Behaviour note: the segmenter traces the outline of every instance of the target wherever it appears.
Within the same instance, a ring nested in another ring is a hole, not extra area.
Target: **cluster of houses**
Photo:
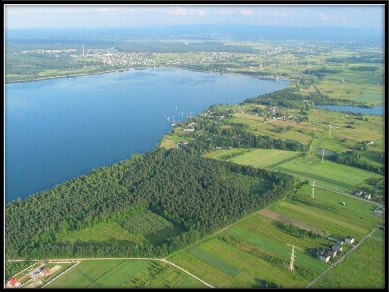
[[[329,262],[330,259],[336,257],[338,253],[343,251],[343,245],[346,241],[347,244],[353,244],[355,240],[355,238],[351,236],[347,236],[344,241],[342,240],[335,240],[336,243],[332,245],[331,249],[326,251],[323,249],[319,249],[317,253],[319,259],[324,262],[326,263]]]
[[[370,200],[372,196],[371,194],[361,190],[358,190],[353,194],[358,197],[362,197],[366,199]]]
[[[195,130],[194,127],[195,123],[193,122],[189,124],[188,123],[188,127],[182,130],[185,132],[193,132]]]
[[[177,148],[178,146],[182,147],[186,147],[188,144],[188,142],[187,141],[182,141],[177,143]]]
[[[385,207],[383,206],[379,206],[375,208],[374,211],[375,212],[381,214],[383,214],[385,211]]]
[[[21,282],[25,279],[31,279],[35,281],[39,281],[43,279],[48,277],[61,268],[61,266],[60,265],[56,265],[50,269],[46,268],[46,262],[45,262],[27,274],[18,279],[14,277],[9,278],[5,286],[7,288],[17,288],[22,286]]]

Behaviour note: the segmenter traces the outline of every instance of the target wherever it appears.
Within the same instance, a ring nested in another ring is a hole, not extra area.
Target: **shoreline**
[[[82,73],[80,74],[63,75],[55,76],[40,78],[26,80],[12,81],[5,82],[6,85],[9,84],[23,83],[27,82],[40,81],[54,79],[66,78],[73,77],[77,77],[91,75],[98,75],[103,74],[110,73],[122,70],[124,71],[128,71],[131,69],[137,69],[135,68],[128,68],[126,69],[117,69],[105,71],[97,72]]]
[[[19,198],[24,202],[28,197],[38,195],[42,193],[58,186],[66,182],[74,179],[81,176],[88,175],[95,169],[103,167],[112,166],[112,165],[131,158],[133,154],[130,155],[130,156],[118,161],[105,165],[98,166],[88,170],[88,171],[65,180],[57,183],[51,186],[35,192],[25,195],[20,195],[10,200],[7,200],[5,195],[5,203],[7,204],[11,203],[15,201]],[[70,77],[77,77],[87,75],[91,75],[106,74],[116,72],[132,71],[153,70],[153,67],[137,67],[139,68],[116,69],[102,72],[94,73],[77,74],[70,76],[71,75],[64,76],[43,78],[34,80],[29,80],[13,82],[14,83],[35,81],[39,81],[51,79]],[[211,73],[217,74],[220,72],[205,71],[201,70],[192,70],[187,68],[179,67],[157,67],[154,69],[162,69],[187,70],[196,72]],[[172,128],[161,136],[158,143],[156,147],[141,153],[133,153],[142,155],[148,152],[157,150],[161,140],[170,132]],[[242,75],[248,77],[257,77],[240,73],[231,72],[227,72],[224,74],[238,75]],[[279,81],[291,81],[285,88],[292,84],[292,80],[283,79]],[[200,114],[207,110],[211,104],[198,113]],[[244,99],[240,101],[232,104],[236,105],[244,101]]]
[[[33,79],[13,81],[5,81],[5,84],[12,84],[29,82],[46,80],[63,78],[74,77],[84,76],[91,75],[97,75],[116,72],[135,70],[140,70],[151,69],[154,67],[140,67],[138,68],[134,67],[118,69],[114,69],[105,71],[97,72],[82,73],[78,74],[62,75],[53,76]],[[272,76],[265,76],[261,75],[249,74],[241,72],[224,72],[210,71],[198,69],[191,69],[184,67],[176,67],[163,66],[155,68],[174,68],[183,69],[196,72],[212,73],[224,75],[222,74],[236,74],[248,76],[261,79],[262,80],[271,80],[278,81],[276,80],[285,81],[295,81],[292,79],[277,79]]]
[[[125,71],[138,70],[153,69],[153,67],[139,67],[138,68],[134,67],[118,69],[106,70],[108,71],[94,72],[77,74],[54,76],[27,80],[13,81],[5,82],[5,85],[9,84],[13,84],[29,82],[40,81],[55,79],[86,76],[89,75],[98,75],[112,73],[116,72],[120,73]],[[287,79],[281,78],[277,79],[272,76],[256,75],[253,71],[253,75],[247,72],[224,72],[210,71],[198,69],[192,69],[184,67],[176,67],[162,66],[160,67],[155,67],[155,69],[173,68],[174,69],[182,69],[196,72],[211,73],[223,75],[224,74],[235,74],[239,75],[248,76],[262,80],[285,81],[289,81],[292,83],[296,80],[292,79]],[[385,103],[379,103],[375,104],[367,104],[364,106],[356,106],[354,107],[370,109],[379,106],[385,106]]]

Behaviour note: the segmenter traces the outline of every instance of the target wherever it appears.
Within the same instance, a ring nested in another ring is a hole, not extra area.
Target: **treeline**
[[[345,99],[339,99],[331,98],[323,94],[317,90],[313,93],[307,94],[309,95],[304,95],[298,92],[293,87],[289,87],[284,89],[270,93],[259,96],[255,98],[246,99],[244,103],[254,103],[269,106],[277,106],[291,108],[296,108],[304,110],[308,110],[314,107],[314,105],[332,105],[351,104],[355,104],[355,102]]]
[[[253,148],[276,149],[295,151],[301,151],[305,150],[305,145],[295,141],[278,139],[268,136],[258,136],[246,130],[248,125],[236,123],[227,123],[219,122],[215,124],[215,120],[197,118],[195,127],[196,131],[188,136],[196,139],[196,143],[189,143],[187,147],[189,151],[201,153],[212,151],[219,147],[226,148],[230,147],[239,148]],[[231,126],[227,128],[220,127],[224,124]]]
[[[353,150],[349,150],[344,152],[338,153],[335,155],[328,156],[328,159],[333,161],[339,163],[355,167],[374,172],[378,173],[383,175],[385,171],[385,167],[383,166],[376,166],[372,165],[366,161],[363,160],[361,155],[359,151]]]
[[[329,74],[333,74],[342,72],[342,70],[338,68],[334,68],[322,67],[321,68],[309,69],[304,70],[303,72],[304,74],[308,74],[316,76],[320,78],[321,77],[325,76]]]
[[[215,160],[207,159],[180,149],[164,150],[160,149],[141,155],[135,155],[130,159],[108,167],[99,168],[88,174],[63,183],[47,191],[27,197],[25,201],[19,199],[5,205],[5,243],[6,253],[9,258],[21,257],[27,258],[121,256],[162,256],[178,249],[230,223],[283,197],[294,188],[295,179],[288,175]],[[184,232],[176,236],[167,238],[160,244],[155,246],[147,242],[137,243],[121,240],[112,240],[108,242],[89,242],[58,240],[59,232],[78,230],[115,218],[120,218],[120,214],[126,214],[130,208],[149,208],[171,222],[183,226]]]
[[[349,64],[356,63],[384,63],[383,55],[379,54],[365,54],[367,55],[359,56],[337,57],[331,57],[326,59],[326,61],[336,63],[351,63]]]
[[[25,261],[21,262],[7,262],[7,264],[5,266],[5,279],[8,279],[18,273],[22,270],[25,269],[34,263],[35,262],[29,261]],[[19,275],[22,276],[22,275],[23,274]]]
[[[348,67],[349,70],[358,71],[375,71],[379,70],[380,67],[378,66],[352,66]]]

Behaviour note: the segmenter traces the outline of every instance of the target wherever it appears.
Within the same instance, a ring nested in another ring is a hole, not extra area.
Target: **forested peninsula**
[[[134,155],[129,159],[113,165],[96,169],[91,173],[63,183],[51,189],[29,197],[25,200],[15,200],[6,205],[5,214],[5,240],[7,258],[25,258],[122,256],[162,256],[179,249],[209,233],[221,228],[283,197],[294,188],[295,181],[293,177],[285,174],[200,157],[197,151],[189,148],[185,149],[156,150],[142,155]],[[61,234],[87,229],[102,223],[115,222],[128,229],[136,217],[145,212],[149,210],[173,224],[165,230],[150,231],[149,236],[160,236],[158,241],[151,240],[138,242],[129,240],[103,239],[99,241],[63,240]],[[168,232],[170,227],[177,231]]]

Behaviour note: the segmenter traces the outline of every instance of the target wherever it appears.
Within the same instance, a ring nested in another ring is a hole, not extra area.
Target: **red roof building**
[[[9,282],[11,286],[15,286],[15,285],[17,282],[17,280],[13,277],[12,276],[9,280]]]

